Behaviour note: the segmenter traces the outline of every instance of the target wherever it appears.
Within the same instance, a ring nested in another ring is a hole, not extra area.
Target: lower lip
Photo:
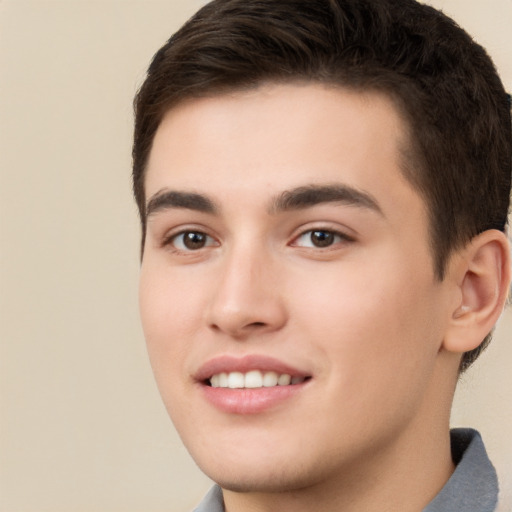
[[[234,414],[255,414],[267,411],[278,406],[291,399],[302,391],[307,382],[293,385],[256,388],[254,389],[247,388],[239,389],[221,388],[201,385],[204,395],[209,402],[218,409],[224,412]]]

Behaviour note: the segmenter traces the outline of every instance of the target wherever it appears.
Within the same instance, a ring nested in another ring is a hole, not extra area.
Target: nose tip
[[[256,334],[261,334],[277,330],[285,324],[285,316],[283,310],[275,300],[273,305],[266,301],[267,303],[259,305],[253,302],[252,304],[240,302],[236,308],[231,307],[217,308],[211,316],[209,324],[211,329],[226,334],[235,339],[243,339]]]
[[[214,320],[210,323],[210,328],[218,332],[224,333],[235,339],[243,339],[249,337],[254,334],[262,334],[274,330],[279,326],[280,322],[276,322],[269,319],[266,321],[253,321],[252,317],[247,315],[240,311],[224,310],[218,314]]]
[[[284,302],[278,290],[277,282],[273,278],[272,271],[268,266],[264,272],[258,271],[245,260],[245,265],[237,266],[231,265],[224,274],[220,276],[220,280],[207,310],[207,323],[211,329],[229,336],[235,339],[244,339],[253,335],[266,333],[280,329],[286,323],[287,317]]]

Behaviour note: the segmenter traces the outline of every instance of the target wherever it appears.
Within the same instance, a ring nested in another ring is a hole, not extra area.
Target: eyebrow
[[[284,191],[276,196],[271,202],[269,214],[277,214],[282,212],[305,209],[324,203],[338,203],[368,209],[384,215],[376,199],[368,193],[347,185],[341,184],[320,185],[312,184]],[[216,214],[219,210],[214,201],[205,195],[193,192],[178,191],[165,189],[158,192],[148,201],[146,209],[146,218],[160,211],[169,209],[180,208],[193,210],[209,214]]]
[[[148,202],[146,208],[146,218],[160,211],[168,209],[179,208],[188,209],[210,214],[216,214],[218,209],[212,200],[206,196],[198,193],[169,190],[165,189],[156,193]]]
[[[301,186],[281,193],[273,201],[270,209],[271,213],[309,208],[324,203],[339,203],[352,206],[365,208],[376,212],[383,216],[383,213],[376,199],[370,194],[366,192],[347,185],[341,184],[320,185],[312,184],[314,185]]]

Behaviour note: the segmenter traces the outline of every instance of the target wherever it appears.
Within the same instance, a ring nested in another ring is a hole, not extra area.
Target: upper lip
[[[309,374],[299,369],[289,365],[279,360],[269,356],[253,354],[240,357],[225,355],[215,357],[209,360],[201,366],[194,376],[196,380],[203,382],[209,379],[214,375],[221,373],[239,372],[244,373],[252,370],[271,371],[281,374],[287,374],[291,376],[308,377]]]

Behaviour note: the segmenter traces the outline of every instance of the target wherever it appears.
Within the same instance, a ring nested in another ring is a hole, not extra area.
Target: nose
[[[278,270],[270,257],[260,253],[256,255],[254,250],[241,250],[231,252],[222,263],[222,268],[218,276],[217,285],[206,311],[207,323],[210,328],[238,340],[244,340],[252,336],[276,331],[282,328],[287,322],[287,313],[281,288],[279,283]]]

